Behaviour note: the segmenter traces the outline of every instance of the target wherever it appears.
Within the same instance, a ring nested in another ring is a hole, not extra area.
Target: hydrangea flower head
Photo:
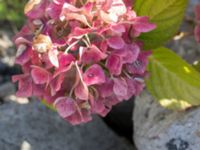
[[[92,119],[91,114],[97,114],[104,116],[111,110],[112,106],[124,100],[128,100],[133,96],[140,94],[144,87],[144,78],[146,74],[146,66],[148,62],[148,56],[152,53],[142,51],[142,45],[138,42],[137,38],[141,33],[148,32],[154,29],[155,25],[149,22],[148,17],[138,17],[131,7],[130,1],[116,0],[30,0],[27,4],[24,11],[28,19],[26,24],[15,37],[14,40],[17,47],[16,63],[21,65],[23,74],[13,76],[13,81],[19,83],[17,95],[25,97],[35,96],[44,100],[55,108],[61,117],[68,121],[73,125],[87,122]]]

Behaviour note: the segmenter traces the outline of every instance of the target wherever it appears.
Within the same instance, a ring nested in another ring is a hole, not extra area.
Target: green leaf
[[[156,97],[160,104],[164,107],[171,109],[178,110],[182,110],[188,108],[192,106],[196,106],[200,105],[200,74],[191,66],[169,49],[165,48],[159,48],[155,50],[154,49],[152,56],[149,57],[149,61],[148,70],[150,72],[150,76],[147,80],[147,87],[151,94]]]
[[[167,41],[175,35],[182,21],[184,14],[184,12],[188,2],[188,0],[135,0],[134,7],[134,9],[137,13],[137,15],[142,16],[149,16],[151,22],[155,23],[157,25],[157,29],[152,31],[151,32],[142,34],[139,38],[145,43],[145,49],[149,49],[156,48],[161,46]]]

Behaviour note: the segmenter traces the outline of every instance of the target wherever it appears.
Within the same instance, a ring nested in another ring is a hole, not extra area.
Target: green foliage
[[[153,51],[153,54],[154,55],[150,56],[150,62],[148,68],[149,73],[150,71],[150,76],[148,80],[146,81],[147,83],[147,87],[151,94],[156,97],[160,104],[164,107],[171,109],[178,110],[182,110],[192,106],[196,106],[200,105],[200,74],[191,66],[173,52],[169,49],[165,48],[158,48]]]
[[[140,39],[144,42],[146,50],[147,49],[156,48],[161,46],[173,36],[177,31],[181,23],[184,13],[186,7],[188,2],[188,0],[135,0],[134,7],[134,9],[137,13],[137,15],[142,16],[149,16],[151,21],[157,25],[157,29],[152,31],[153,32],[146,33],[141,35]]]
[[[24,21],[23,9],[26,2],[26,0],[0,0],[0,20],[6,20],[10,21],[14,23],[18,26],[22,25]]]

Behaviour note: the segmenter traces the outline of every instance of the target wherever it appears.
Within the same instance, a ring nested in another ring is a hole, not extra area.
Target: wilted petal
[[[33,42],[33,43],[32,45],[34,50],[40,53],[44,53],[48,51],[49,50],[51,50],[53,45],[52,44],[51,38],[49,36],[42,34],[37,35],[34,39]]]
[[[58,97],[54,103],[56,109],[61,117],[64,118],[68,117],[76,112],[76,106],[73,99],[68,97],[60,97],[59,99]]]
[[[100,84],[104,83],[106,79],[105,80],[105,75],[103,70],[99,65],[95,64],[93,65],[87,69],[85,73],[83,75],[83,80],[88,86],[96,84]]]

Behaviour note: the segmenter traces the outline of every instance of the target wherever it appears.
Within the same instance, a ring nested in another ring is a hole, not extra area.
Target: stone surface
[[[125,140],[119,137],[107,127],[101,119],[95,116],[93,121],[87,124],[78,126],[72,126],[59,117],[56,113],[50,110],[35,100],[34,101],[19,103],[16,99],[12,98],[14,100],[10,101],[9,99],[5,100],[4,104],[0,105],[0,150],[133,150],[132,146],[128,144]]]
[[[140,150],[200,150],[200,108],[196,108],[188,110],[184,112],[173,112],[165,109],[160,106],[155,101],[148,92],[145,91],[141,96],[137,97],[135,101],[134,120],[134,132],[135,132],[134,136],[136,147]]]

